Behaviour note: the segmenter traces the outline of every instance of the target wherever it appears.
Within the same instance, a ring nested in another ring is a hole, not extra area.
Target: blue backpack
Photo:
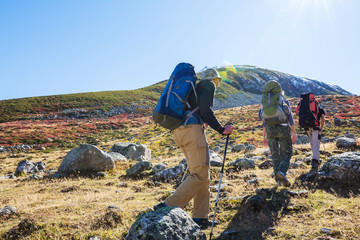
[[[163,91],[159,101],[152,115],[154,122],[158,124],[167,129],[173,130],[179,126],[190,116],[197,110],[197,108],[190,112],[186,110],[191,108],[187,100],[191,92],[194,91],[196,97],[195,85],[197,77],[195,73],[194,66],[188,63],[179,63],[175,68],[171,75],[169,80]]]

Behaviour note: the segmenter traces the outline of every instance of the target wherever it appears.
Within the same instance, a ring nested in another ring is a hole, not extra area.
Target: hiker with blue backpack
[[[209,189],[210,181],[209,147],[206,137],[206,128],[209,126],[219,133],[225,135],[231,134],[234,128],[232,125],[222,126],[217,119],[212,108],[215,92],[221,80],[220,74],[213,68],[207,69],[197,74],[196,76],[193,65],[186,63],[181,63],[176,66],[164,91],[153,113],[153,120],[157,123],[166,128],[172,130],[173,137],[176,144],[180,147],[186,158],[189,174],[172,195],[166,198],[164,202],[154,206],[155,210],[168,206],[175,206],[183,208],[193,199],[193,206],[192,219],[203,229],[209,227],[212,223],[208,217],[210,210],[210,193]]]
[[[273,175],[278,185],[283,185],[286,187],[292,186],[286,175],[290,164],[290,160],[292,156],[292,143],[295,143],[297,139],[293,116],[292,115],[289,101],[285,99],[281,86],[277,81],[271,80],[265,84],[262,94],[262,107],[259,111],[259,117],[263,122],[263,143],[265,146],[269,146],[271,152],[273,165]]]
[[[323,129],[325,122],[325,111],[320,107],[318,102],[315,97],[315,96],[312,92],[308,92],[300,95],[301,98],[296,109],[296,113],[299,117],[299,124],[306,132],[309,138],[311,146],[312,153],[311,169],[307,177],[314,176],[318,173],[319,167],[321,163],[320,154],[320,142]]]

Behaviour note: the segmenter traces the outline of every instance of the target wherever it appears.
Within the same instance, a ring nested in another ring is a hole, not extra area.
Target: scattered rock
[[[16,179],[17,177],[13,174],[7,174],[9,175],[1,176],[0,175],[0,180],[5,179]]]
[[[334,125],[337,126],[341,126],[342,124],[342,122],[340,118],[336,117],[334,117]]]
[[[152,170],[153,173],[155,174],[162,171],[162,170],[166,169],[166,164],[162,163],[155,165]]]
[[[255,167],[255,162],[252,160],[248,158],[239,158],[234,161],[229,163],[229,165],[234,167],[238,169],[254,169]]]
[[[130,143],[115,143],[110,150],[112,152],[116,152],[121,154],[127,158],[127,159],[131,159],[139,161],[150,161],[151,159],[151,150],[147,148],[147,146],[146,145]]]
[[[131,227],[128,234],[125,239],[128,240],[149,239],[166,240],[193,240],[197,239],[202,240],[206,239],[205,233],[201,232],[200,228],[191,218],[185,211],[180,208],[176,207],[164,207],[152,212],[146,213],[140,216],[136,221]]]
[[[107,177],[107,173],[105,172],[98,172],[94,175],[96,176],[94,177],[103,178]]]
[[[35,174],[33,174],[29,176],[24,180],[38,180],[44,178],[42,176]]]
[[[32,174],[42,172],[44,171],[46,165],[45,162],[41,161],[41,162],[34,163],[28,160],[24,160],[19,162],[15,171],[15,176],[18,176],[22,174]]]
[[[118,210],[124,212],[122,211],[124,210],[119,207],[115,205],[109,205],[108,208],[108,210]]]
[[[297,135],[297,142],[296,140],[295,144],[309,144],[310,142],[309,137],[306,135]]]
[[[240,152],[246,149],[246,146],[243,144],[240,144],[233,146],[232,149],[233,152]]]
[[[126,175],[129,177],[134,177],[138,176],[143,172],[152,169],[152,165],[151,162],[147,161],[140,161],[128,169],[126,171]]]
[[[352,133],[348,132],[343,136],[345,137],[353,139],[356,139],[356,136]]]
[[[254,156],[250,158],[252,159],[252,160],[256,162],[257,161],[263,161],[266,159],[264,157],[260,156]]]
[[[289,168],[292,169],[303,169],[307,168],[305,164],[304,166],[304,163],[300,161],[296,161],[298,162],[291,162]]]
[[[212,151],[210,151],[210,166],[219,167],[223,166],[222,165],[222,159],[220,155]]]
[[[69,151],[58,169],[58,173],[77,173],[84,174],[100,172],[111,170],[115,168],[115,164],[111,156],[93,145],[85,144]]]
[[[307,190],[291,191],[288,190],[286,193],[286,195],[290,196],[291,197],[306,198],[308,197],[309,193]]]
[[[332,156],[328,158],[326,163],[324,163],[320,170],[320,174],[329,178],[336,181],[349,184],[360,181],[360,152],[349,152],[341,154]]]
[[[16,214],[17,210],[17,208],[13,206],[5,206],[4,208],[0,208],[0,216],[11,215]]]
[[[251,152],[255,150],[257,148],[253,145],[249,144],[246,146],[245,152]]]
[[[155,174],[153,180],[162,181],[170,181],[176,179],[183,174],[185,170],[185,166],[182,164],[180,164],[176,166],[175,167],[162,170],[162,171]]]
[[[269,169],[273,167],[273,165],[272,160],[267,160],[258,165],[259,168],[262,169]]]
[[[218,192],[219,188],[219,184],[214,184],[216,185],[210,186],[210,191],[213,192]],[[227,185],[226,183],[222,183],[220,186],[220,192],[224,192],[227,186]]]
[[[251,185],[257,185],[255,186],[259,185],[261,179],[262,180],[261,178],[254,178],[252,179],[251,179],[247,182]]]
[[[336,147],[339,148],[347,149],[351,149],[355,147],[356,147],[356,140],[352,138],[345,137],[341,137],[337,139],[336,143]]]

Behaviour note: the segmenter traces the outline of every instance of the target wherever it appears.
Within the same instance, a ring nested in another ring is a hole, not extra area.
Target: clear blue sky
[[[183,61],[192,63],[199,72],[204,66],[243,65],[252,65],[310,78],[337,85],[355,94],[360,95],[360,0],[184,0],[180,1],[162,0],[61,0],[55,1],[41,0],[0,0],[0,100],[36,96],[98,91],[135,89],[147,86],[168,78],[176,64]]]

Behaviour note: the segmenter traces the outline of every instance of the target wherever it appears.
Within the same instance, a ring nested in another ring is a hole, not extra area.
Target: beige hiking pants
[[[174,140],[179,147],[180,147],[186,158],[189,171],[189,174],[172,195],[167,198],[164,203],[169,206],[177,206],[183,208],[187,205],[190,200],[194,198],[194,207],[192,217],[195,218],[207,218],[210,210],[210,197],[209,186],[210,182],[209,165],[209,150],[207,141],[205,136],[205,132],[200,124],[192,124],[185,126],[181,126],[173,130],[173,134]]]
[[[312,158],[318,160],[320,160],[320,149],[319,130],[315,130],[312,128],[310,128],[307,132],[308,135],[310,140],[312,152]]]

